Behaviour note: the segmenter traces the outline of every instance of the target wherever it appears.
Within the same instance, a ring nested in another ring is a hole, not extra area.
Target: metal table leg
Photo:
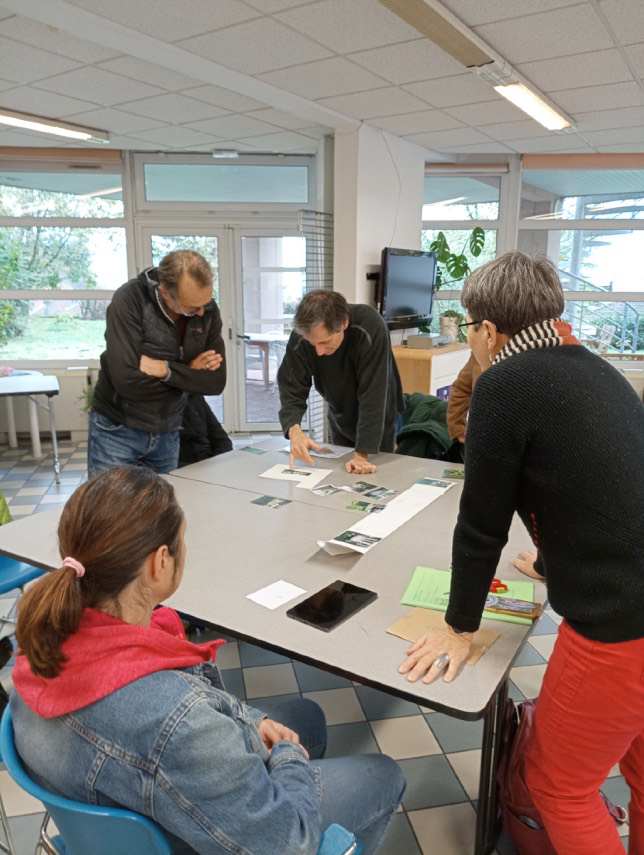
[[[474,855],[488,855],[493,850],[497,835],[497,774],[501,741],[501,732],[508,689],[506,680],[501,685],[492,699],[484,716],[484,724],[479,789]]]
[[[13,400],[11,396],[7,396],[6,399],[7,425],[8,442],[10,448],[16,448],[18,447],[13,404]]]
[[[58,452],[57,436],[55,422],[53,397],[48,397],[48,404],[53,454],[55,478],[55,482],[58,486],[60,483],[60,466]]]

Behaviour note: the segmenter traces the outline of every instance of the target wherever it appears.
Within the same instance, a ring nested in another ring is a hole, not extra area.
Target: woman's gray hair
[[[512,336],[537,322],[560,317],[564,310],[564,301],[562,288],[556,268],[552,261],[544,256],[532,256],[517,250],[512,250],[474,270],[467,279],[462,291],[461,302],[473,321],[488,320],[495,324],[497,331]]]
[[[304,336],[308,335],[312,328],[322,323],[330,333],[336,333],[341,331],[345,321],[349,320],[349,308],[345,298],[337,292],[318,289],[308,292],[298,305],[294,318],[294,327],[297,333]]]

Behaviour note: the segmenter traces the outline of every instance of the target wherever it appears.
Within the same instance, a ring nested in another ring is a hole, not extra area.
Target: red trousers
[[[526,756],[526,780],[554,847],[559,855],[625,855],[614,823],[601,801],[598,792],[613,765],[618,762],[631,791],[629,810],[629,855],[644,855],[644,640],[609,644],[590,641],[573,631],[565,621],[561,626],[536,705],[535,724]]]

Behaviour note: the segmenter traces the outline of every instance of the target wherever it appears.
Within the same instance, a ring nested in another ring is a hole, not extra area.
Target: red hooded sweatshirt
[[[62,652],[66,660],[59,675],[51,679],[34,675],[25,656],[19,653],[13,673],[13,685],[23,701],[38,715],[44,718],[52,718],[80,709],[149,674],[164,670],[178,669],[215,660],[217,648],[226,642],[221,639],[197,645],[188,641],[178,614],[168,607],[161,607],[153,611],[149,627],[132,625],[94,609],[85,608],[78,631],[63,643]]]

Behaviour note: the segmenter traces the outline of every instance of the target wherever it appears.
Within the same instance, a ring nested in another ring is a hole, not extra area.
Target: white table
[[[466,720],[485,719],[474,855],[491,852],[495,842],[496,816],[496,768],[509,671],[532,627],[484,620],[482,625],[501,632],[501,636],[475,666],[466,666],[454,683],[410,683],[396,671],[409,644],[384,630],[409,609],[399,602],[414,566],[421,564],[449,569],[452,535],[462,485],[457,485],[364,555],[331,556],[317,547],[316,539],[328,539],[348,528],[360,515],[345,508],[355,494],[344,492],[321,498],[288,482],[265,480],[257,475],[288,456],[276,450],[285,443],[277,438],[261,444],[272,449],[262,456],[238,451],[175,471],[166,478],[172,483],[186,515],[188,560],[182,584],[167,603],[187,616],[232,635],[424,706]],[[270,611],[247,599],[246,595],[282,578],[312,593],[339,578],[377,592],[379,599],[328,634],[288,618],[285,612],[294,602]],[[60,507],[0,528],[0,552],[49,569],[59,564],[55,535]],[[404,489],[423,475],[441,476],[445,463],[382,453],[374,458],[379,470],[367,478],[346,475],[343,458],[317,464],[335,470],[328,480],[338,485],[358,480]],[[519,578],[520,574],[509,565],[510,558],[530,544],[524,527],[515,520],[497,575]],[[291,503],[275,510],[250,503],[262,493],[291,499]],[[534,596],[544,598],[540,585]]]
[[[43,375],[33,370],[23,374],[9,375],[0,377],[0,395],[6,399],[7,429],[10,447],[17,448],[17,439],[13,406],[13,397],[28,397],[29,417],[33,457],[38,459],[43,457],[40,439],[40,431],[38,423],[37,406],[41,406],[48,411],[49,415],[54,460],[55,482],[60,484],[60,471],[53,401],[53,397],[59,394],[59,388],[58,379],[54,376]],[[37,400],[36,396],[45,396],[46,402]]]

